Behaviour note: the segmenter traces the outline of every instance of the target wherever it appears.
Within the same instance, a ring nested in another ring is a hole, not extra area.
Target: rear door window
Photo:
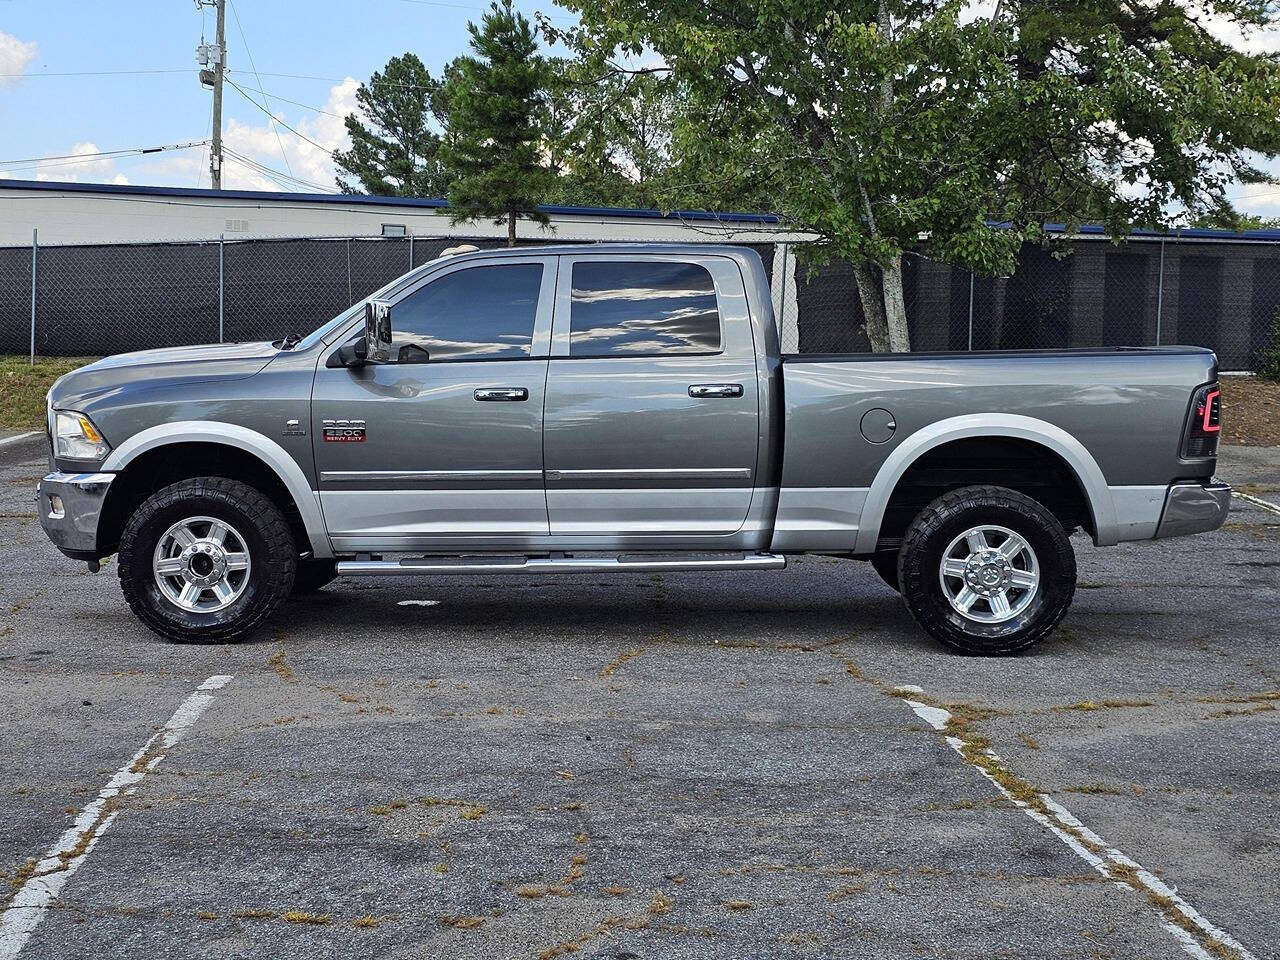
[[[570,311],[570,357],[588,357],[718,353],[721,349],[721,328],[713,279],[705,267],[695,263],[675,262],[630,262],[620,261],[577,262],[572,265],[572,291]]]

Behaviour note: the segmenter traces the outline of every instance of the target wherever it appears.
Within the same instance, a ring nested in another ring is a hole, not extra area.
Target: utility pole
[[[205,68],[199,73],[202,83],[213,86],[212,116],[212,143],[210,153],[210,168],[212,189],[221,190],[222,174],[222,109],[224,73],[226,66],[225,20],[226,0],[195,0],[197,8],[212,6],[216,8],[216,42],[213,46],[202,44],[198,49],[199,64]]]

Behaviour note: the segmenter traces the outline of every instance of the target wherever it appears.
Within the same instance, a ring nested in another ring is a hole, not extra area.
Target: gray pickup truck
[[[1213,481],[1221,414],[1216,357],[1195,347],[947,354],[781,356],[765,269],[752,250],[726,246],[598,245],[454,253],[419,267],[301,339],[146,351],[107,358],[63,376],[48,393],[51,472],[37,485],[39,520],[59,550],[93,568],[116,552],[123,595],[140,620],[166,639],[189,642],[235,642],[257,629],[288,596],[321,587],[337,576],[779,570],[794,553],[868,560],[931,636],[966,653],[1003,654],[1023,649],[1049,634],[1066,614],[1077,580],[1070,534],[1081,529],[1099,546],[1214,530],[1229,512],[1230,487]]]

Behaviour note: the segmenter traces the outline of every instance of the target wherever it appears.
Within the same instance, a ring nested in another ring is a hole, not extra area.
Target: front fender
[[[299,465],[279,444],[262,434],[239,425],[215,421],[178,421],[154,426],[134,434],[112,451],[100,468],[104,472],[120,472],[139,455],[168,444],[183,442],[211,442],[236,447],[254,455],[271,469],[286,487],[294,500],[306,530],[313,555],[318,558],[329,558],[333,555],[317,496]]]

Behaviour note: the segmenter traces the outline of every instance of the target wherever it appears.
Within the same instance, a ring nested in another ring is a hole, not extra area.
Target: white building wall
[[[40,245],[97,244],[216,239],[220,234],[231,240],[258,238],[380,236],[384,224],[402,225],[414,237],[464,236],[506,238],[506,226],[484,221],[453,226],[443,210],[422,206],[349,203],[287,199],[230,198],[157,193],[95,193],[76,189],[73,184],[54,190],[7,187],[0,180],[0,246],[30,245],[33,229],[38,229]],[[517,230],[521,238],[561,241],[769,242],[786,233],[781,227],[768,224],[609,215],[589,212],[551,215],[553,230],[541,230],[537,224],[520,220]]]

